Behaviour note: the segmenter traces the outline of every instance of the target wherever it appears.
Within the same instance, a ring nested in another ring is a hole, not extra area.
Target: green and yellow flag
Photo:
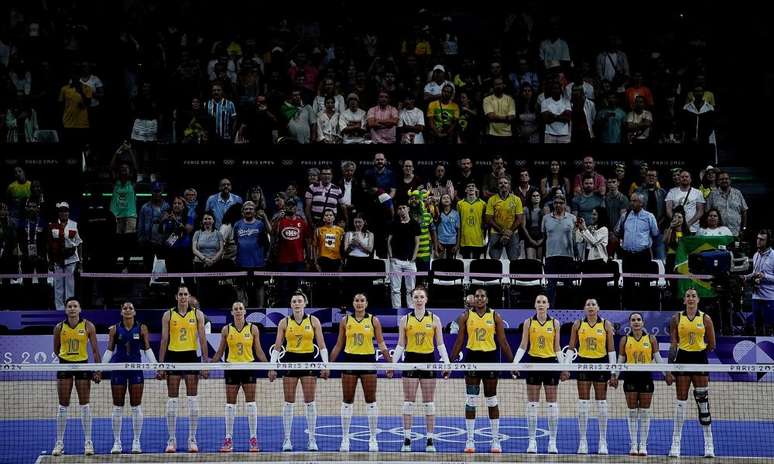
[[[676,252],[675,267],[674,271],[678,273],[687,275],[690,274],[688,260],[689,262],[689,255],[706,251],[716,250],[720,246],[728,245],[734,241],[734,237],[730,236],[718,236],[714,237],[706,236],[688,236],[681,239],[678,244]],[[716,293],[712,288],[709,280],[689,279],[681,279],[678,283],[678,290],[681,296],[688,288],[695,288],[700,298],[708,298],[715,297]]]

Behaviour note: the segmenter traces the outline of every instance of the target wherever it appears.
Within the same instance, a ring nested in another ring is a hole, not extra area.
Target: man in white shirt
[[[400,139],[400,143],[405,144],[425,144],[423,133],[425,126],[424,112],[415,106],[415,96],[411,93],[407,93],[404,103],[404,108],[400,110],[398,126],[401,135]]]
[[[686,170],[680,171],[680,185],[671,189],[665,198],[667,216],[671,219],[673,215],[674,208],[681,205],[685,211],[685,218],[692,232],[695,233],[699,231],[699,221],[704,214],[705,200],[703,195],[700,190],[691,186],[691,174]]]
[[[359,108],[359,96],[355,93],[350,93],[347,98],[348,107],[339,115],[339,123],[340,131],[344,144],[366,143],[366,112]]]
[[[452,86],[454,90],[454,86],[450,81],[446,80],[446,72],[443,65],[438,64],[434,66],[432,73],[432,80],[425,85],[423,93],[424,93],[424,101],[427,102],[440,98],[442,89],[447,84]]]
[[[541,115],[545,125],[545,138],[544,143],[548,144],[559,143],[570,143],[570,122],[572,114],[572,108],[570,102],[563,98],[561,87],[559,81],[555,81],[550,84],[550,97],[543,101],[541,105]]]
[[[551,67],[550,63],[558,61],[565,68],[569,65],[571,58],[569,48],[567,42],[560,37],[560,26],[558,17],[553,17],[550,21],[550,31],[547,39],[543,40],[540,44],[539,49],[539,57],[546,69]]]
[[[605,50],[598,54],[596,60],[597,73],[600,79],[609,81],[613,84],[613,88],[616,92],[621,93],[625,92],[625,84],[630,74],[628,59],[626,53],[620,50],[620,38],[611,35],[608,39],[608,45]]]

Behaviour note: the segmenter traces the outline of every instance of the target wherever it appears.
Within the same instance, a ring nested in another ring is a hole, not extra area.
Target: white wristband
[[[275,349],[271,351],[270,358],[270,363],[275,364],[278,362],[280,354],[276,349]]]
[[[404,351],[405,350],[403,346],[399,345],[397,345],[394,350],[394,352],[392,358],[393,363],[397,363],[401,361]]]
[[[327,348],[324,348],[320,350],[320,355],[323,363],[328,363],[329,361],[328,351]]]
[[[449,364],[450,362],[449,356],[446,348],[444,344],[442,344],[438,346],[438,351],[440,355],[441,359],[443,363]]]
[[[608,352],[608,359],[610,364],[615,364],[617,359],[615,351],[610,351],[612,352]],[[615,370],[611,370],[611,375],[615,376],[616,378],[618,375],[618,371],[614,369]]]
[[[107,349],[102,356],[102,363],[109,363],[112,357],[113,353],[114,352],[108,349]]]
[[[151,363],[157,363],[157,360],[152,349],[148,349],[143,351],[145,354],[147,360]]]

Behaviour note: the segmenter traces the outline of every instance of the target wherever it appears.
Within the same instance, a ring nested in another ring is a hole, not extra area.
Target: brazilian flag
[[[681,238],[676,251],[675,268],[676,273],[690,275],[689,266],[689,255],[706,251],[716,250],[720,246],[725,246],[733,242],[735,238],[731,236],[690,236]],[[678,283],[679,294],[682,295],[690,288],[695,288],[700,298],[708,298],[715,297],[716,294],[708,280],[690,279],[680,279]]]

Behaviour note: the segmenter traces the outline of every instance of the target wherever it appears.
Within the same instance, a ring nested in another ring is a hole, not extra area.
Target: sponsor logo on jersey
[[[287,240],[297,240],[300,236],[300,222],[297,227],[287,227],[282,229],[281,232],[282,237]]]

